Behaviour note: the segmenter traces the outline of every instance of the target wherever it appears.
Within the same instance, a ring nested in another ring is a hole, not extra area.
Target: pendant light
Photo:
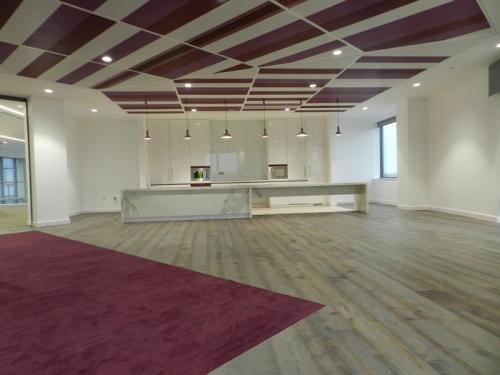
[[[263,114],[264,112],[264,125],[263,132],[261,136],[263,138],[268,138],[268,136],[266,126],[266,107],[265,100],[263,100],[263,105],[264,109]]]
[[[188,115],[189,111],[187,110],[185,110],[186,118],[186,133],[184,139],[186,140],[190,140],[191,138],[189,130],[189,120]],[[186,107],[188,107],[188,99],[186,99]]]
[[[145,135],[144,139],[147,141],[151,140],[151,137],[149,133],[148,118],[148,107],[147,100],[145,97],[145,101],[146,117],[146,128]]]
[[[227,111],[227,99],[225,99],[225,131],[223,134],[220,138],[223,139],[232,139],[232,137],[230,133],[228,131]]]
[[[300,126],[301,124],[300,130],[297,134],[296,136],[300,138],[306,137],[309,135],[304,131],[303,124],[303,113],[301,108],[302,106],[302,100],[301,98],[300,105]]]
[[[339,109],[339,103],[338,96],[336,100],[337,106],[337,127],[335,135],[337,136],[341,136],[342,134],[341,130],[340,130]]]

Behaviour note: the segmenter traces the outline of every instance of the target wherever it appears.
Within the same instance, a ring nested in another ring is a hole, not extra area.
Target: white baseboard
[[[404,205],[398,204],[396,208],[409,211],[416,210],[427,210],[431,211],[444,213],[466,217],[487,221],[491,222],[500,223],[500,218],[493,215],[489,215],[475,212],[462,210],[458,209],[447,208],[435,206],[418,206]]]
[[[69,216],[70,217],[78,215],[83,213],[83,210],[76,210],[74,211],[70,211]]]
[[[444,208],[445,207],[430,206],[428,209],[433,211],[451,214],[482,220],[488,221],[491,222],[500,223],[500,217],[474,212],[456,209]]]
[[[406,210],[410,211],[415,210],[431,210],[431,207],[427,206],[408,205],[398,204],[396,205],[398,209]]]
[[[80,213],[116,213],[121,212],[121,208],[92,208],[88,209],[82,209]]]
[[[65,219],[47,220],[37,221],[33,221],[32,226],[37,227],[41,227],[57,225],[70,224],[70,219],[68,218],[63,218]]]
[[[384,205],[397,206],[397,202],[393,201],[384,200],[376,199],[371,199],[370,198],[369,203],[383,204]]]

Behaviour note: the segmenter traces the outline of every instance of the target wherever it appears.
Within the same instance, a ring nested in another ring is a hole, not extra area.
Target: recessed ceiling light
[[[318,84],[312,83],[308,86],[311,88],[315,88],[318,86],[316,85]]]
[[[283,109],[286,111],[290,111],[290,108],[286,107],[288,108]]]
[[[497,43],[496,46],[496,48],[500,48],[500,43]]]
[[[419,82],[415,82],[414,84],[413,82],[413,87],[420,87],[421,85],[421,83]]]
[[[17,105],[18,108],[23,108],[23,106],[21,105]]]
[[[0,141],[1,144],[6,144],[9,142],[5,141]]]
[[[54,92],[52,89],[48,88],[44,90],[44,92],[50,94]]]
[[[333,55],[337,56],[342,54],[342,50],[338,49],[334,50],[333,53],[332,51]]]
[[[366,107],[362,107],[363,112],[364,111],[368,110],[368,107],[364,106]]]
[[[186,83],[185,82],[184,87],[189,88],[193,87],[192,86],[192,84],[190,83]]]
[[[110,63],[114,60],[109,56],[107,55],[103,56],[101,57],[103,58],[101,58],[103,62]]]
[[[92,107],[91,112],[95,113],[99,111],[97,110],[99,109],[93,108]]]
[[[197,112],[197,109],[196,108],[192,108],[191,111],[193,112]]]

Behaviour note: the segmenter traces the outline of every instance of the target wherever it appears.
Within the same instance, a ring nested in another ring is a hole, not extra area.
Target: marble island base
[[[137,222],[183,220],[216,219],[252,218],[252,199],[257,198],[297,196],[353,194],[355,198],[355,210],[368,213],[367,194],[367,183],[359,183],[317,184],[299,183],[253,183],[251,184],[225,184],[201,187],[181,186],[174,186],[152,189],[130,189],[122,191],[122,221],[127,222]]]

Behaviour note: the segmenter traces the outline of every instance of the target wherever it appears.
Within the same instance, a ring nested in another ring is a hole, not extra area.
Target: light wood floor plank
[[[123,224],[117,214],[87,214],[74,217],[70,225],[43,228],[46,232],[119,251],[323,303],[326,307],[214,371],[215,375],[284,375],[379,374],[500,374],[500,225],[439,213],[401,211],[391,207],[372,205],[369,215],[358,213],[332,213],[262,216],[251,219]],[[0,228],[0,233],[29,230],[21,228]]]

